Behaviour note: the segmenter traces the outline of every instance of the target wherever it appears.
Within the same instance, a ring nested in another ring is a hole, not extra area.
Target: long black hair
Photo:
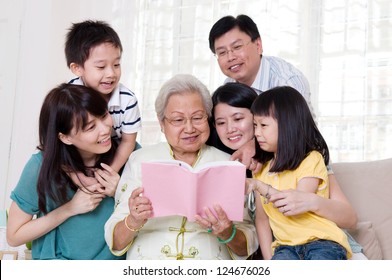
[[[107,103],[101,95],[93,89],[84,86],[68,84],[64,83],[53,89],[48,93],[44,100],[41,110],[39,120],[39,145],[37,148],[42,151],[43,157],[42,165],[40,170],[37,184],[37,188],[39,199],[39,209],[44,213],[48,212],[47,206],[49,197],[51,207],[56,207],[62,205],[70,199],[69,194],[71,190],[76,191],[77,187],[66,173],[73,172],[81,172],[88,176],[88,171],[91,167],[86,167],[83,162],[82,158],[75,146],[64,144],[59,138],[60,133],[68,135],[74,127],[77,131],[84,128],[88,123],[88,114],[101,118],[108,114]],[[99,167],[101,163],[111,164],[113,160],[115,151],[115,147],[112,142],[110,150],[103,154],[99,155],[95,167]]]
[[[208,144],[213,146],[225,152],[231,154],[235,152],[228,147],[223,144],[218,135],[216,131],[215,124],[215,107],[221,103],[226,104],[233,107],[250,109],[253,102],[257,98],[257,93],[250,87],[244,84],[235,82],[232,82],[224,84],[216,89],[212,96],[213,107],[211,116],[210,120],[210,125],[211,131],[209,140]]]
[[[264,92],[257,97],[251,108],[251,112],[256,116],[269,116],[275,118],[278,124],[278,139],[277,150],[273,165],[270,170],[272,172],[281,172],[285,170],[295,170],[311,151],[318,151],[323,157],[326,165],[329,165],[329,151],[326,142],[317,127],[307,104],[304,98],[296,89],[286,86],[273,88]],[[265,163],[275,157],[274,153],[264,151],[258,146],[255,157],[260,163]]]

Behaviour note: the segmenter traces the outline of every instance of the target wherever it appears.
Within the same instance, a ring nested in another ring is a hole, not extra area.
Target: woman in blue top
[[[112,255],[104,240],[104,224],[113,211],[114,205],[113,197],[120,176],[109,166],[113,159],[115,150],[111,140],[112,119],[107,110],[106,101],[93,89],[78,85],[62,84],[49,92],[45,99],[40,113],[39,124],[39,152],[33,155],[27,163],[16,187],[11,194],[12,203],[10,208],[7,227],[7,241],[12,246],[18,246],[32,240],[32,259],[119,259]],[[87,182],[86,176],[91,177]]]

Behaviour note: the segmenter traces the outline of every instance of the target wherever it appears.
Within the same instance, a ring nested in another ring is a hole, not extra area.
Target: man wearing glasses
[[[218,20],[213,26],[210,31],[209,38],[209,47],[216,57],[221,70],[228,77],[224,82],[240,82],[252,87],[259,94],[267,90],[277,86],[290,86],[298,90],[304,96],[310,107],[310,89],[309,84],[305,76],[295,67],[281,58],[262,55],[263,51],[262,42],[257,26],[251,18],[245,15],[240,15],[236,17],[230,16],[226,16]]]

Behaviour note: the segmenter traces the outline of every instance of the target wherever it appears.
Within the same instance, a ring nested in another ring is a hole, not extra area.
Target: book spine
[[[198,199],[197,195],[198,191],[198,174],[196,173],[190,172],[190,183],[189,185],[190,189],[189,193],[191,197],[190,197],[188,201],[190,201],[190,213],[188,216],[188,220],[193,221],[194,221],[194,218],[197,213],[197,209]]]

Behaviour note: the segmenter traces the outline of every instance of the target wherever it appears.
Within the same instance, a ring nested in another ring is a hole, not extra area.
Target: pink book
[[[212,205],[218,204],[222,207],[231,221],[241,221],[243,220],[246,167],[238,161],[221,161],[211,162],[200,165],[195,169],[183,161],[172,160],[170,161],[163,161],[145,162],[141,164],[142,174],[142,186],[144,189],[144,195],[151,200],[153,209],[153,217],[158,217],[175,215],[186,216],[190,222],[196,221],[194,217],[197,214],[204,217],[204,207],[207,207],[216,215]]]

